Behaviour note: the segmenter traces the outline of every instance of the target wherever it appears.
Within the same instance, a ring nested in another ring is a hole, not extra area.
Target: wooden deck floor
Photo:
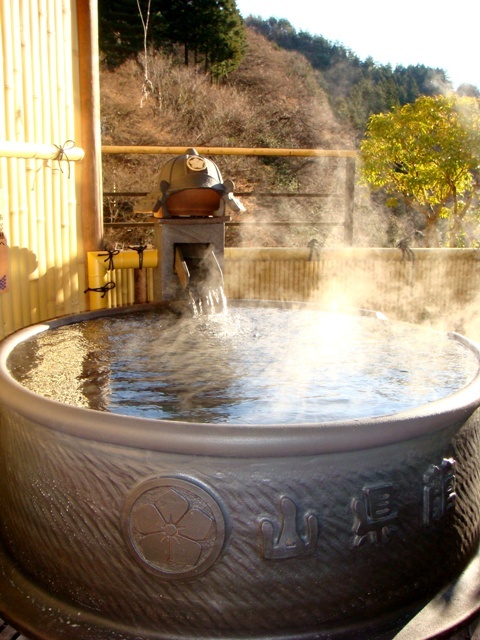
[[[442,636],[442,640],[480,640],[480,622],[478,619],[476,622],[446,638]],[[28,637],[17,631],[0,617],[0,640],[30,640]],[[72,636],[71,640],[75,640]],[[364,639],[368,640],[368,638]]]
[[[17,631],[6,622],[0,617],[0,640],[30,640],[25,636]]]

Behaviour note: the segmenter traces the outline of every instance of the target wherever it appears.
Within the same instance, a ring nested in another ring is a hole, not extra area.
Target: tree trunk
[[[450,248],[454,248],[456,243],[456,237],[460,232],[462,225],[458,215],[458,202],[456,189],[455,185],[452,186],[453,204],[453,210],[452,214],[453,218],[453,223],[452,228],[450,233],[449,244]]]
[[[425,247],[430,248],[438,248],[439,246],[438,236],[436,224],[438,218],[434,217],[426,216],[425,241]]]

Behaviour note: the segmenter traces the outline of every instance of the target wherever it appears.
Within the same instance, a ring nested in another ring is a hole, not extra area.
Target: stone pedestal
[[[175,249],[176,245],[189,245],[194,244],[207,246],[212,245],[218,262],[223,272],[224,258],[225,232],[225,222],[229,220],[228,216],[221,217],[197,218],[161,218],[156,221],[154,241],[159,254],[158,266],[154,271],[154,298],[156,302],[184,299],[186,294],[174,269]]]

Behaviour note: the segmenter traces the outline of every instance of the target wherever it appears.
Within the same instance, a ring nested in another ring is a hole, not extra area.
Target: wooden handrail
[[[9,158],[36,159],[76,161],[82,161],[85,154],[82,148],[75,146],[73,141],[62,142],[60,145],[50,144],[43,144],[13,141],[0,141],[0,157]]]

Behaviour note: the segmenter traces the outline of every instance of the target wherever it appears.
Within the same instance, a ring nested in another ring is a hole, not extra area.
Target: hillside
[[[328,97],[320,85],[318,73],[301,53],[282,49],[251,28],[247,28],[247,52],[239,68],[222,84],[213,84],[204,73],[178,63],[173,57],[157,52],[150,54],[146,71],[143,56],[129,60],[114,70],[101,69],[101,106],[102,142],[106,145],[153,145],[349,149],[355,148],[357,136],[355,131],[341,122],[332,111]],[[245,194],[253,192],[255,196],[242,196],[249,213],[241,219],[316,221],[334,219],[343,221],[344,160],[333,158],[318,159],[296,158],[251,158],[235,156],[214,157],[224,177],[230,177],[236,182],[236,191]],[[160,166],[168,159],[163,156],[104,156],[104,191],[151,191]],[[305,246],[313,234],[324,244],[337,244],[342,241],[336,232],[320,227],[292,230],[286,238],[283,228],[280,236],[274,229],[230,230],[229,243]],[[106,220],[119,220],[131,212],[131,205],[116,197],[106,210]],[[320,197],[273,199],[258,195],[266,192],[313,193]],[[383,223],[376,220],[373,243],[384,243]],[[361,233],[355,242],[366,243]],[[366,195],[360,191],[358,196],[362,201]],[[129,236],[128,243],[136,241]],[[359,207],[366,210],[360,201]]]
[[[297,32],[287,20],[272,18],[265,20],[249,16],[246,21],[249,26],[283,49],[302,54],[319,74],[319,82],[326,91],[333,109],[337,116],[350,123],[360,137],[363,135],[367,121],[372,114],[388,111],[392,107],[414,102],[421,95],[430,96],[452,92],[453,87],[444,70],[440,68],[431,68],[420,64],[394,67],[377,63],[370,57],[363,61],[356,54],[343,45],[329,41],[322,36],[301,31]],[[462,85],[458,91],[461,95],[480,96],[479,90],[472,85]]]

